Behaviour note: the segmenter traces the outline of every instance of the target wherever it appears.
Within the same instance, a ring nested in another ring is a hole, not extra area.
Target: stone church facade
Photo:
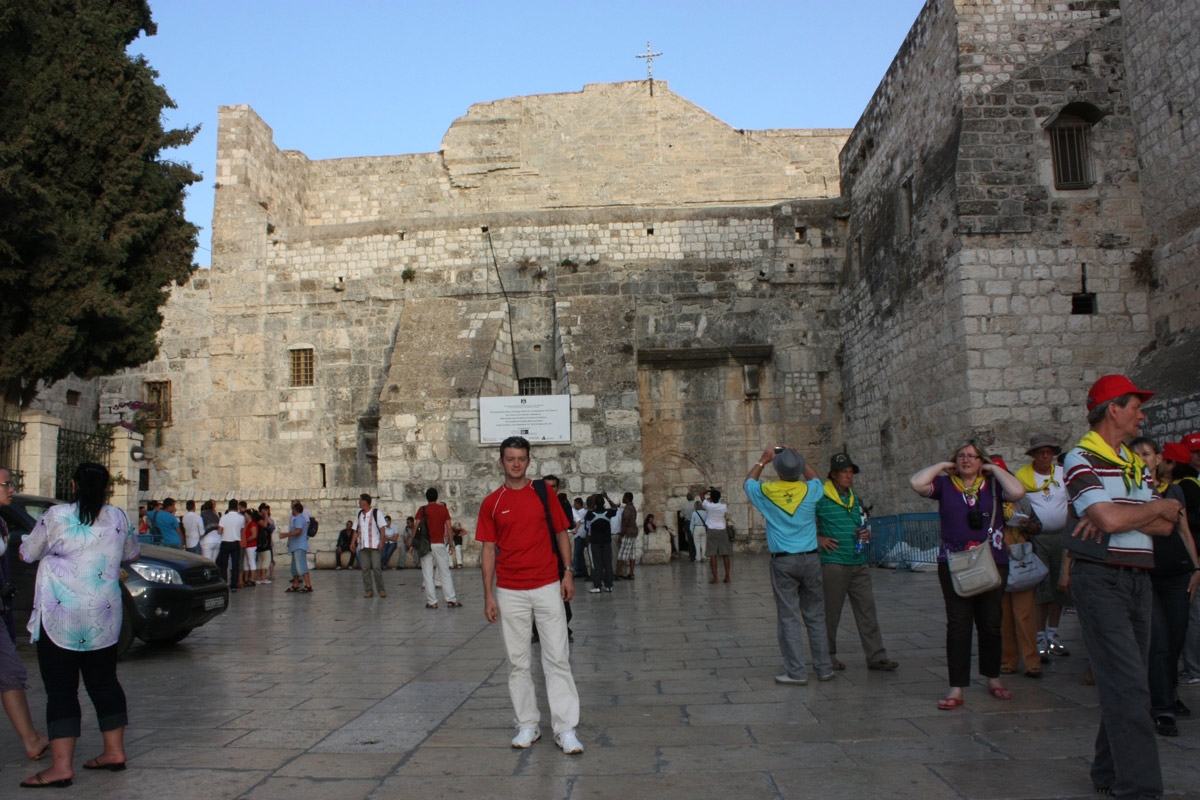
[[[499,477],[494,446],[480,445],[478,398],[546,391],[571,397],[572,442],[534,447],[535,470],[561,474],[571,495],[633,491],[640,509],[664,517],[669,499],[708,484],[725,489],[745,548],[762,547],[761,523],[746,506],[739,484],[766,442],[787,440],[809,455],[822,473],[830,453],[846,447],[863,466],[862,489],[879,514],[916,508],[905,477],[971,435],[1016,463],[1030,432],[1047,430],[1067,440],[1083,432],[1082,398],[1093,379],[1107,371],[1140,370],[1151,380],[1188,353],[1196,316],[1197,230],[1198,11],[1182,0],[1123,8],[1116,0],[1062,3],[929,0],[854,130],[734,130],[656,81],[590,85],[576,93],[512,98],[473,106],[450,126],[438,153],[316,161],[274,146],[271,129],[246,105],[220,110],[212,266],[172,293],[156,361],[102,382],[100,408],[166,391],[171,419],[147,446],[148,496],[306,499],[332,524],[366,490],[393,516],[410,514],[435,485],[455,516],[470,520]],[[1195,380],[1168,385],[1153,424],[1166,433],[1196,424]],[[665,559],[666,542],[647,542],[647,560]]]

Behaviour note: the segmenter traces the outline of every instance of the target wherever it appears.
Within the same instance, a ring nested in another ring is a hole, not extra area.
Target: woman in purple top
[[[38,661],[46,693],[48,733],[53,764],[20,784],[30,788],[71,786],[75,745],[81,731],[81,713],[77,685],[81,676],[94,705],[103,740],[103,753],[82,764],[86,770],[125,770],[124,731],[127,721],[126,698],[116,675],[117,645],[122,621],[121,562],[137,557],[140,548],[123,511],[107,503],[109,471],[101,464],[83,463],[74,472],[75,503],[55,506],[47,510],[21,545],[20,556],[28,563],[39,561],[29,629],[37,646]]]
[[[1012,475],[986,457],[973,441],[956,448],[953,460],[932,465],[911,476],[910,485],[919,495],[938,501],[941,527],[941,545],[938,556],[938,573],[947,615],[946,650],[951,691],[939,704],[939,709],[950,710],[964,705],[963,690],[970,682],[972,627],[979,633],[979,670],[988,679],[988,692],[997,699],[1010,699],[1012,695],[999,680],[1002,646],[1001,627],[1004,586],[969,598],[959,597],[953,589],[946,560],[946,553],[961,551],[987,541],[1003,579],[1007,576],[1008,556],[1003,537],[1003,502],[1020,500],[1025,494],[1023,485]]]

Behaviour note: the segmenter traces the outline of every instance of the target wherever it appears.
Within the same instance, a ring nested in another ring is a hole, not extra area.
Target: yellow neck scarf
[[[775,481],[760,484],[765,497],[778,507],[786,511],[789,515],[794,513],[807,494],[808,486],[804,481]]]
[[[1123,480],[1127,491],[1142,487],[1143,476],[1147,468],[1141,458],[1127,448],[1123,443],[1119,445],[1118,451],[1114,451],[1095,431],[1090,431],[1080,440],[1078,447],[1113,465],[1121,468]]]
[[[973,501],[978,499],[978,495],[982,488],[984,480],[982,474],[976,476],[975,480],[970,488],[965,487],[963,481],[956,475],[951,476],[953,485],[967,498]]]
[[[826,480],[823,484],[823,488],[824,496],[846,509],[847,513],[851,513],[855,502],[855,496],[852,489],[848,489],[848,500],[842,500],[841,496],[831,480]]]
[[[1014,476],[1022,483],[1027,490],[1032,492],[1041,491],[1049,495],[1051,485],[1061,487],[1060,483],[1054,479],[1054,466],[1051,467],[1051,475],[1047,478],[1046,482],[1040,485],[1037,484],[1037,476],[1032,464],[1028,464],[1018,469]]]

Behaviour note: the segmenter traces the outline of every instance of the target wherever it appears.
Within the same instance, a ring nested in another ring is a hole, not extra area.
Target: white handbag
[[[996,589],[1003,584],[991,550],[990,543],[986,541],[964,551],[947,554],[947,562],[954,591],[961,597],[968,598]]]
[[[1006,592],[1021,592],[1033,589],[1049,575],[1049,569],[1034,552],[1033,544],[1028,541],[1009,545],[1009,568],[1006,588]]]

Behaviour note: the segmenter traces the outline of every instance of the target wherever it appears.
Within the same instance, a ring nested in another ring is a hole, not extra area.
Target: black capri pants
[[[81,710],[78,694],[80,676],[93,703],[101,732],[124,728],[128,723],[126,697],[116,675],[117,644],[97,650],[77,651],[61,648],[51,640],[43,627],[37,642],[38,662],[47,697],[46,719],[49,739],[78,738],[81,734]]]

